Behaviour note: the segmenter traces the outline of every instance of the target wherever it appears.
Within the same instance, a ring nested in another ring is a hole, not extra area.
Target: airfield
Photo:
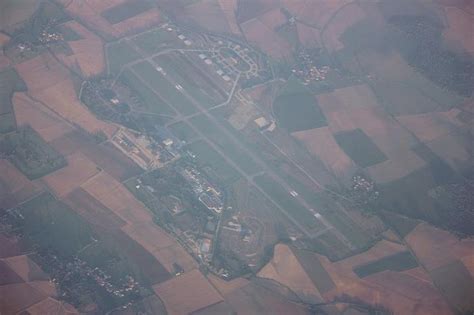
[[[61,314],[86,313],[217,314],[309,314],[315,310],[330,314],[453,314],[474,309],[469,297],[474,293],[473,244],[469,221],[472,217],[472,171],[474,164],[472,145],[472,89],[458,78],[474,79],[473,73],[447,73],[451,80],[440,79],[440,68],[429,70],[406,47],[417,41],[404,33],[413,12],[422,18],[418,24],[440,35],[434,37],[472,54],[472,41],[463,31],[469,23],[470,4],[446,5],[446,1],[406,2],[395,8],[388,0],[377,3],[338,1],[246,1],[48,0],[38,8],[33,18],[43,31],[25,35],[28,28],[2,28],[0,35],[0,95],[5,96],[0,105],[0,226],[9,254],[0,257],[7,279],[2,279],[0,289],[33,298],[5,303],[5,312],[41,314],[43,309],[55,309]],[[38,279],[25,277],[24,264],[39,274]],[[72,282],[68,274],[87,280]],[[442,26],[429,28],[433,19]],[[42,282],[55,278],[48,288]],[[439,46],[432,46],[434,59]]]

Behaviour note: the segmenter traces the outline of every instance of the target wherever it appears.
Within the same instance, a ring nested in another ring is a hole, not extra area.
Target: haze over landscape
[[[309,314],[350,315],[369,314],[474,314],[474,1],[461,0],[0,0],[0,314],[42,315],[47,314],[196,314]]]

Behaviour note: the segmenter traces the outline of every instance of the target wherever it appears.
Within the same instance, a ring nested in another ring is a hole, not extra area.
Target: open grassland
[[[225,159],[207,143],[203,141],[197,141],[185,147],[188,150],[195,154],[197,160],[201,165],[209,167],[219,176],[224,183],[229,184],[233,183],[240,178],[238,171],[234,169],[231,165],[229,165]]]
[[[151,113],[162,115],[173,116],[177,113],[173,109],[154,92],[139,79],[133,72],[129,70],[125,70],[122,74],[119,79],[136,93],[142,101],[140,104],[146,105],[142,108],[132,107],[132,109],[140,112]]]
[[[133,70],[137,73],[144,82],[148,82],[155,92],[161,97],[169,104],[183,115],[187,115],[195,113],[197,111],[193,104],[172,84],[159,72],[148,62],[142,62],[133,66]]]
[[[188,123],[184,122],[178,122],[169,126],[169,128],[173,134],[181,140],[184,141],[188,142],[194,140],[197,136],[193,129],[190,127]]]
[[[133,42],[141,49],[150,54],[154,54],[166,49],[173,48],[178,48],[182,46],[182,42],[178,38],[175,32],[168,31],[164,28],[157,28],[140,34],[133,38]]]
[[[209,108],[223,102],[225,94],[223,94],[215,84],[208,78],[206,74],[189,60],[186,56],[181,53],[169,53],[171,54],[160,55],[153,60],[164,69],[168,76],[172,77],[175,82],[181,85],[183,89],[187,92],[204,107]]]
[[[109,74],[115,74],[119,73],[123,66],[131,62],[138,60],[140,57],[139,53],[130,45],[124,40],[107,45],[107,59],[109,70]]]
[[[36,179],[46,175],[67,165],[66,159],[51,146],[44,141],[31,127],[27,126],[20,129],[15,134],[8,134],[1,143],[2,153],[9,157],[10,161],[26,176],[30,179]]]
[[[244,172],[250,175],[257,173],[261,169],[255,160],[237,148],[237,146],[231,141],[229,137],[222,133],[216,125],[208,118],[204,115],[200,115],[192,118],[190,122],[193,126],[199,130],[222,150],[226,156],[239,166]]]
[[[312,213],[298,202],[295,198],[290,195],[288,191],[272,178],[266,175],[260,175],[255,178],[256,184],[274,200],[291,216],[298,222],[309,229],[318,229],[323,227],[322,223],[317,219],[316,219]]]

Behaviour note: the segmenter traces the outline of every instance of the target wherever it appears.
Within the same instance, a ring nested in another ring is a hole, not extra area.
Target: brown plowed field
[[[73,130],[73,128],[56,115],[56,114],[38,102],[35,102],[29,98],[25,93],[15,93],[13,100],[15,116],[18,125],[29,125],[47,142],[51,141]]]
[[[78,125],[89,132],[94,133],[98,131],[103,131],[107,136],[111,136],[115,132],[116,127],[108,123],[99,120],[78,100],[74,84],[71,78],[71,73],[49,54],[46,53],[16,65],[16,69],[27,85],[29,95],[40,101],[51,110],[69,122]]]
[[[56,196],[61,199],[101,171],[94,163],[81,153],[76,153],[67,157],[68,164],[61,169],[48,175],[43,177],[44,181]]]
[[[180,314],[189,314],[195,311],[217,303],[223,300],[220,295],[203,275],[199,270],[195,269],[180,276],[171,279],[165,282],[153,286],[155,292],[164,302],[169,315]]]
[[[146,11],[126,19],[116,24],[112,24],[101,15],[104,11],[122,3],[126,2],[126,0],[88,0],[78,1],[60,0],[59,2],[65,7],[66,11],[76,18],[84,23],[88,26],[104,36],[113,37],[121,37],[125,35],[131,34],[158,24],[163,21],[162,20],[160,12],[155,8]]]
[[[118,181],[122,181],[138,174],[143,170],[124,154],[109,143],[105,143],[101,145],[97,145],[94,140],[78,131],[73,131],[58,138],[51,142],[51,144],[57,151],[66,156],[71,155],[76,153],[80,153],[84,155],[94,163],[109,174]]]
[[[4,209],[10,208],[27,199],[32,197],[41,191],[40,186],[30,181],[14,166],[7,160],[0,159],[0,203]]]
[[[96,226],[101,229],[119,229],[127,223],[102,204],[81,188],[77,188],[69,194],[67,196],[63,201],[92,225]]]
[[[69,41],[68,44],[74,54],[69,55],[63,54],[58,54],[58,57],[66,64],[70,67],[78,66],[81,73],[86,78],[99,75],[105,70],[105,62],[103,42],[100,38],[75,21],[71,21],[64,24],[64,27],[70,28],[80,36],[83,38],[73,41]]]

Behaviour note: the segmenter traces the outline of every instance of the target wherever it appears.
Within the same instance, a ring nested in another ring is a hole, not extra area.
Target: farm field
[[[85,78],[97,76],[104,72],[106,67],[105,62],[104,49],[102,40],[96,35],[88,30],[80,24],[74,21],[69,21],[62,26],[74,34],[71,41],[66,41],[72,53],[55,53],[64,63],[66,65],[76,70]]]
[[[146,11],[153,7],[147,2],[143,0],[138,0],[140,1],[135,1],[131,2],[128,1],[118,4],[103,11],[101,14],[108,22],[112,24],[116,24],[137,15]]]
[[[294,80],[288,82],[286,86],[284,86],[274,101],[273,106],[273,110],[276,116],[278,122],[283,129],[293,132],[316,128],[323,127],[327,125],[326,119],[318,105],[315,97],[303,86],[294,79]]]
[[[193,270],[181,276],[160,284],[154,286],[154,290],[159,297],[165,301],[165,305],[168,311],[172,314],[183,314],[190,313],[222,301],[222,297],[219,294],[202,274],[197,270]],[[200,288],[198,291],[194,290],[194,286],[198,286]],[[184,301],[181,297],[185,297]]]
[[[12,68],[8,68],[6,69],[1,69],[0,73],[0,134],[1,134],[16,130],[16,120],[13,111],[13,107],[12,100],[14,92],[24,91],[26,90],[26,86],[23,80],[19,77],[17,72]]]
[[[67,162],[65,158],[52,147],[43,140],[30,126],[19,129],[16,133],[7,135],[2,141],[2,153],[9,157],[11,162],[27,177],[30,179],[37,179],[66,166]]]
[[[0,162],[0,171],[3,175],[0,179],[0,203],[6,208],[14,207],[15,205],[28,199],[41,191],[38,185],[28,180],[28,178],[24,175],[10,162],[8,160],[2,159]]]
[[[152,6],[146,1],[142,0],[136,1],[129,0],[125,1],[119,0],[104,1],[96,0],[89,0],[84,3],[72,3],[66,0],[57,1],[64,7],[65,11],[75,18],[83,21],[85,25],[104,37],[111,39],[117,38],[126,35],[137,33],[139,31],[158,24],[161,22],[161,15],[159,11],[156,7]]]
[[[388,158],[385,155],[361,129],[355,129],[355,130],[343,132],[336,134],[335,138],[339,145],[354,162],[361,167],[366,167],[374,165],[383,162]]]
[[[389,256],[383,258],[365,265],[358,266],[354,268],[354,272],[361,278],[363,278],[375,273],[387,270],[398,271],[402,271],[411,269],[419,266],[413,257],[410,252],[402,252],[400,253]]]
[[[298,261],[297,257],[293,254],[290,248],[287,245],[279,244],[274,247],[274,256],[271,262],[264,267],[258,274],[259,277],[271,279],[280,283],[288,287],[300,297],[304,301],[315,303],[321,302],[322,298],[318,290],[303,268]]]

